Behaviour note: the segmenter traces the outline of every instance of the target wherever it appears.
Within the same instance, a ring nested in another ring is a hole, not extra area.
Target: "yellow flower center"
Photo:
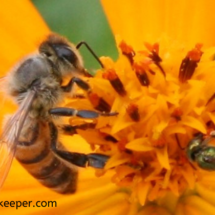
[[[92,122],[95,126],[88,129],[79,129],[78,133],[87,140],[90,145],[100,153],[110,155],[109,159],[104,170],[97,170],[97,175],[101,175],[108,171],[115,171],[111,181],[130,192],[133,200],[137,200],[143,205],[148,201],[153,201],[165,196],[170,192],[179,197],[188,190],[193,190],[196,183],[202,176],[197,165],[189,160],[187,153],[188,143],[199,134],[205,135],[214,128],[215,118],[213,105],[214,90],[208,83],[215,79],[212,69],[214,68],[214,49],[201,50],[202,45],[198,44],[191,50],[186,50],[180,46],[160,47],[157,43],[153,45],[147,43],[139,50],[135,50],[118,37],[118,45],[120,53],[119,59],[115,63],[110,57],[101,57],[105,68],[98,71],[95,77],[89,79],[92,90],[88,95],[88,99],[81,101],[90,105],[100,111],[107,111],[118,112],[118,116],[102,117]],[[84,123],[89,123],[85,119]],[[79,108],[81,103],[79,99]]]

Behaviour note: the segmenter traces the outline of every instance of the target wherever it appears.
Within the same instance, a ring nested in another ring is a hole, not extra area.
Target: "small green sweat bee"
[[[193,162],[197,163],[197,165],[201,168],[205,170],[211,171],[215,170],[215,146],[209,144],[215,137],[215,131],[210,132],[210,136],[206,138],[203,137],[205,136],[201,133],[199,134],[191,140],[188,144],[186,151],[186,153],[190,161]]]

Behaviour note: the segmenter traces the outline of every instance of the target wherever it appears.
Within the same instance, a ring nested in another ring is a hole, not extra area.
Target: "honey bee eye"
[[[51,53],[47,52],[43,53],[48,57],[51,57],[53,55]]]
[[[64,46],[56,46],[55,49],[56,52],[58,57],[61,58],[65,59],[72,64],[74,64],[77,60],[77,58],[74,52],[70,49]]]

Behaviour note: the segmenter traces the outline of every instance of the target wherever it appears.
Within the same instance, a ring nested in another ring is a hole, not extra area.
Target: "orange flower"
[[[89,123],[95,123],[95,128],[84,130],[77,130],[80,135],[72,138],[62,137],[62,141],[73,151],[84,152],[88,153],[92,150],[111,156],[103,170],[97,170],[95,174],[93,169],[81,169],[79,178],[78,191],[75,195],[63,195],[57,194],[42,186],[34,179],[15,161],[0,195],[0,201],[34,201],[56,201],[58,207],[22,207],[17,210],[12,207],[2,208],[3,212],[8,213],[16,211],[21,214],[76,214],[80,215],[109,214],[126,214],[130,215],[155,214],[215,214],[214,187],[215,172],[204,170],[197,165],[197,160],[204,168],[207,161],[212,162],[211,171],[213,166],[213,160],[209,155],[204,155],[205,161],[201,156],[204,148],[192,151],[200,143],[196,139],[200,134],[213,145],[213,131],[215,127],[214,104],[215,97],[213,72],[215,68],[214,59],[215,48],[210,46],[214,43],[212,34],[214,15],[212,1],[205,2],[183,1],[178,2],[137,0],[133,1],[121,1],[101,0],[116,38],[117,45],[119,52],[119,58],[115,63],[110,57],[101,57],[104,67],[98,71],[95,77],[88,79],[93,91],[86,93],[86,99],[74,99],[67,101],[67,106],[82,108],[116,111],[118,116],[102,117]],[[35,36],[31,33],[30,41],[35,41],[49,32],[39,18],[33,22],[42,24],[40,34]],[[8,68],[15,59],[23,54],[14,51],[15,55],[4,69]],[[86,120],[71,118],[69,123],[86,123]],[[27,0],[23,10],[35,12]],[[34,50],[35,46],[25,44],[27,52]],[[104,106],[100,105],[101,98],[106,102]],[[214,152],[213,146],[210,152],[213,158]],[[5,13],[4,17],[12,18]],[[16,40],[19,45],[21,40]]]
[[[189,2],[181,1],[177,3],[166,1],[115,1],[103,0],[102,2],[113,30],[116,35],[116,40],[119,51],[119,58],[115,63],[110,57],[101,57],[105,69],[98,71],[95,77],[89,80],[92,87],[92,92],[107,102],[110,110],[118,112],[118,116],[107,118],[100,118],[95,124],[95,129],[84,131],[79,129],[79,134],[87,140],[93,148],[98,148],[97,152],[111,156],[103,172],[98,170],[97,175],[104,175],[111,171],[115,172],[112,178],[112,182],[119,186],[119,192],[125,192],[131,196],[127,199],[130,205],[128,214],[211,214],[215,212],[214,192],[215,188],[213,184],[215,173],[209,170],[214,170],[214,164],[215,149],[213,145],[213,136],[210,132],[215,129],[214,112],[214,98],[215,92],[213,88],[214,73],[212,72],[215,68],[214,59],[215,48],[210,46],[215,42],[202,27],[208,29],[215,24],[208,21],[208,17],[214,17],[211,0],[206,6],[203,2]],[[73,100],[68,105],[76,106],[77,102]],[[94,103],[89,96],[89,105]],[[198,149],[196,144],[201,144],[204,139],[203,144]],[[90,137],[90,132],[94,133],[94,138]],[[210,185],[210,189],[206,189],[206,184]]]

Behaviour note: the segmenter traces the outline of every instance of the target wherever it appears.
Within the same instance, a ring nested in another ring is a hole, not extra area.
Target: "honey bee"
[[[211,140],[215,138],[215,131],[212,131],[209,137],[204,138],[204,135],[201,133],[199,134],[195,137],[189,142],[186,150],[187,156],[191,162],[194,162],[202,169],[210,171],[215,170],[215,146],[211,145],[210,142]]]
[[[64,38],[54,33],[48,36],[46,40],[41,43],[38,49],[38,53],[27,57],[21,62],[5,77],[7,93],[14,98],[19,107],[16,113],[9,118],[5,124],[0,140],[0,187],[3,185],[11,165],[14,156],[26,170],[42,184],[47,187],[55,191],[63,194],[68,193],[75,193],[78,175],[77,166],[83,167],[90,166],[97,168],[103,168],[109,156],[96,153],[86,154],[68,152],[58,140],[58,128],[53,121],[52,115],[68,115],[68,112],[73,115],[85,118],[96,118],[101,115],[108,116],[116,115],[116,113],[104,113],[96,111],[84,110],[78,110],[70,108],[58,108],[59,103],[64,99],[65,93],[71,91],[75,82],[81,88],[86,91],[90,91],[90,85],[79,77],[86,75],[81,56],[77,49],[80,45],[76,47]],[[63,82],[65,78],[70,78],[69,83],[63,87]],[[68,124],[66,128],[75,129]]]

